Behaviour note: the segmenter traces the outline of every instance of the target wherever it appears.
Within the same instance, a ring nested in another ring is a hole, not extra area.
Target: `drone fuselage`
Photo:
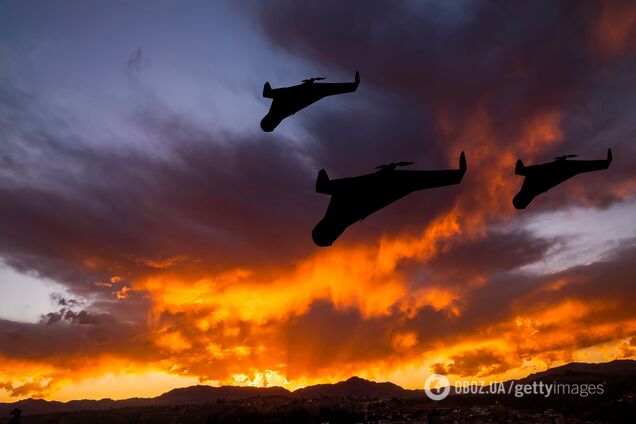
[[[295,86],[267,90],[267,94],[265,96],[273,99],[269,112],[261,121],[261,128],[267,132],[271,132],[279,125],[281,121],[321,99],[327,96],[353,92],[358,88],[359,81],[348,83],[317,83],[308,81]]]
[[[382,169],[374,173],[357,177],[329,180],[324,170],[320,172],[316,186],[317,191],[332,196],[324,218],[317,224],[312,233],[313,240],[319,246],[330,246],[342,233],[347,227],[396,201],[414,191],[456,184],[460,182],[466,170],[465,161],[462,153],[462,166],[456,170],[422,171]]]
[[[611,162],[611,151],[608,151],[608,160],[574,160],[558,159],[552,162],[543,164],[529,166],[517,165],[516,174],[521,175],[526,177],[520,190],[513,199],[513,205],[518,209],[524,209],[534,198],[578,174],[606,169],[608,168]]]

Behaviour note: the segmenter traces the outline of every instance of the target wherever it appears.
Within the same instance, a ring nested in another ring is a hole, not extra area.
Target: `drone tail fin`
[[[516,163],[515,172],[516,175],[520,175],[525,176],[526,174],[525,166],[524,166],[522,161],[519,158]]]
[[[462,151],[460,155],[459,164],[459,170],[465,173],[467,169],[467,163],[465,155],[466,154]]]
[[[356,87],[357,89],[357,87],[360,83],[360,78],[359,71],[356,71],[355,77],[355,81]]]
[[[269,82],[267,82],[264,84],[263,93],[263,97],[266,98],[273,98],[273,90]]]
[[[607,154],[607,161],[608,167],[611,163],[613,159],[611,148],[609,148]]]
[[[331,182],[325,170],[321,169],[318,174],[316,182],[315,189],[317,193],[328,194],[332,194],[331,186]]]

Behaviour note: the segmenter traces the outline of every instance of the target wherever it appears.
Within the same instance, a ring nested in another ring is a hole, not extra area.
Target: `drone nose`
[[[272,132],[274,128],[268,125],[266,122],[262,121],[261,121],[260,125],[261,129],[265,132]]]
[[[530,202],[531,202],[532,198],[528,198],[528,196],[524,196],[521,192],[514,196],[514,197],[512,202],[515,208],[518,209],[525,209]]]
[[[332,245],[333,241],[323,233],[319,230],[317,232],[317,228],[315,228],[312,232],[312,239],[317,246],[322,247],[327,247]]]
[[[312,238],[315,244],[320,247],[326,247],[331,246],[336,239],[341,235],[344,229],[339,226],[335,225],[332,221],[327,218],[323,218],[315,227],[312,231]]]
[[[271,132],[276,128],[279,123],[280,122],[274,119],[268,114],[261,120],[260,125],[261,129],[265,132]]]

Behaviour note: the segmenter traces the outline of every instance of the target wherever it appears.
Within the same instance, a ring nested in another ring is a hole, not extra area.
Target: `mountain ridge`
[[[326,383],[308,386],[291,391],[280,386],[266,387],[234,386],[216,386],[198,385],[174,389],[152,398],[133,398],[118,400],[107,398],[96,400],[87,399],[64,402],[30,398],[11,403],[0,403],[0,417],[5,416],[15,407],[22,409],[25,415],[79,411],[96,411],[117,408],[197,404],[211,403],[220,400],[235,400],[264,397],[314,398],[327,397],[410,398],[425,397],[423,389],[406,389],[391,382],[376,382],[353,376],[346,380],[335,383]],[[572,363],[531,374],[514,382],[529,382],[551,378],[567,379],[578,378],[606,377],[610,379],[614,376],[627,374],[636,376],[636,360],[615,360],[604,363]]]

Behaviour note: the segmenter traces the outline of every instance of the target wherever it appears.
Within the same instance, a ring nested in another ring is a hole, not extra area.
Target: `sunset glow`
[[[195,384],[302,387],[356,376],[418,389],[432,372],[487,382],[511,379],[574,361],[597,362],[636,357],[636,293],[634,283],[636,188],[636,78],[636,5],[624,2],[536,2],[518,3],[518,11],[484,2],[372,2],[359,10],[353,2],[306,5],[302,2],[194,2],[183,9],[169,2],[112,6],[67,1],[34,9],[20,2],[0,3],[0,239],[0,403],[31,397],[55,400],[148,397]],[[417,192],[350,227],[330,248],[316,248],[310,234],[327,207],[328,197],[314,192],[316,173],[324,167],[334,179],[371,172],[376,165],[401,160],[417,162],[412,169],[454,169],[463,150],[469,167],[460,185]],[[258,125],[270,104],[261,95],[265,81],[282,87],[319,74],[335,81],[350,79],[359,68],[362,81],[357,93],[320,102],[286,120],[272,133],[263,133]],[[524,179],[514,174],[517,158],[531,165],[573,152],[585,159],[603,158],[610,147],[615,161],[607,172],[579,176],[538,197],[527,210],[514,210],[511,201]]]

